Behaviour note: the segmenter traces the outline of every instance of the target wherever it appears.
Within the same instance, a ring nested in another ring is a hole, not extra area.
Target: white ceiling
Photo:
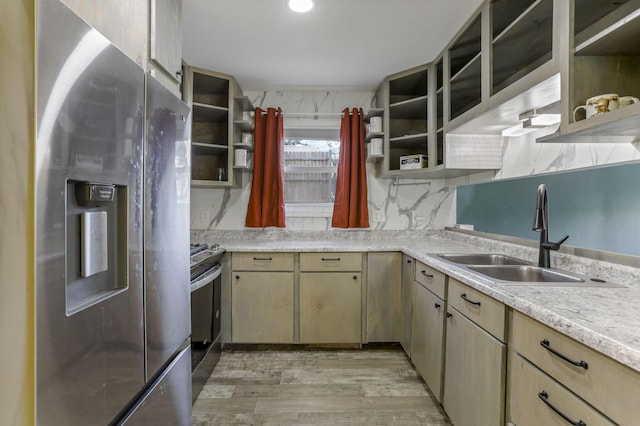
[[[312,89],[374,90],[387,75],[432,61],[478,8],[483,0],[314,0],[315,6],[310,13],[300,14],[288,10],[287,0],[183,0],[183,59],[190,65],[233,75],[244,90]]]

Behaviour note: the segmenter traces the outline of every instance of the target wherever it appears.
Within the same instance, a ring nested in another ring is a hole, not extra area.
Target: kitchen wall
[[[0,164],[0,340],[2,347],[0,354],[0,424],[7,425],[33,424],[34,392],[34,257],[33,230],[34,226],[32,157],[34,148],[34,61],[35,7],[33,0],[4,2],[0,16],[0,63],[5,64],[0,79]]]
[[[501,169],[496,172],[491,172],[447,180],[447,184],[456,186],[463,184],[557,172],[632,161],[640,159],[640,144],[586,143],[536,143],[536,139],[555,130],[554,128],[546,128],[518,137],[505,137],[503,148],[503,164]]]
[[[536,143],[536,138],[546,135],[556,129],[546,128],[518,137],[505,137],[503,148],[503,165],[501,169],[457,178],[430,180],[398,179],[379,179],[375,177],[375,164],[367,164],[370,220],[372,230],[424,230],[439,229],[456,223],[456,186],[462,185],[606,165],[640,160],[639,144],[570,144]],[[243,230],[250,190],[251,174],[245,174],[240,189],[192,189],[191,220],[191,230]],[[295,91],[247,92],[254,105],[265,108],[269,106],[280,107],[287,113],[302,112],[340,112],[345,106],[369,108],[374,94],[366,92],[337,91]],[[331,217],[305,217],[304,213],[287,215],[286,229],[293,231],[310,230],[314,231],[331,229]],[[339,127],[339,118],[325,119],[289,116],[285,118],[285,127],[306,127],[313,126]]]
[[[505,139],[504,167],[487,182],[459,186],[457,192],[457,222],[474,225],[478,231],[535,239],[539,236],[531,230],[537,186],[541,183],[546,183],[548,191],[550,224],[550,240],[555,241],[565,234],[571,235],[568,245],[584,248],[635,255],[640,255],[640,247],[637,242],[640,237],[640,228],[636,217],[640,207],[640,190],[637,185],[637,177],[640,172],[638,144],[535,144],[535,138],[543,132],[526,137]],[[465,179],[469,183],[475,179]]]
[[[375,178],[375,164],[367,164],[367,175],[371,229],[376,230],[419,230],[440,229],[446,225],[453,223],[453,205],[455,192],[445,185],[445,180],[381,179]],[[327,118],[326,113],[339,113],[346,107],[362,107],[366,111],[371,104],[374,94],[369,92],[341,91],[297,91],[245,92],[256,107],[281,107],[286,114],[284,120],[285,127],[306,128],[314,127],[339,129],[340,120],[339,116]],[[191,230],[245,230],[244,224],[250,191],[251,174],[244,174],[241,188],[233,189],[204,189],[192,188],[191,199]],[[331,229],[331,217],[325,213],[319,216],[309,212],[288,212],[286,223],[286,230],[295,231],[319,231]],[[292,113],[320,113],[316,117],[307,115],[296,116]]]

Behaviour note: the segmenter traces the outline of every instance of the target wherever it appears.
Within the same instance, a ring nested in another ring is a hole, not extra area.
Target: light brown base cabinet
[[[231,340],[235,343],[294,343],[294,257],[292,253],[232,253],[231,293]]]
[[[403,255],[402,266],[401,289],[401,308],[402,312],[401,316],[402,324],[402,332],[400,338],[400,343],[407,355],[411,356],[412,322],[412,289],[414,278],[414,269],[415,262],[413,258],[407,255]]]
[[[453,308],[449,307],[447,313],[446,351],[444,381],[443,407],[453,423],[457,426],[503,425],[504,416],[505,375],[506,345],[498,340]]]
[[[438,401],[442,401],[441,391],[442,387],[444,336],[444,323],[446,308],[444,301],[415,280],[413,286],[413,320],[412,333],[413,337],[411,345],[412,360],[416,368]]]
[[[367,324],[366,341],[370,343],[375,342],[398,342],[402,333],[401,314],[401,268],[402,254],[398,252],[383,252],[375,253],[368,253],[366,287],[367,301],[366,299]]]
[[[293,343],[294,339],[294,272],[251,272],[243,271],[234,273],[232,280],[232,340],[236,343]]]
[[[517,354],[512,353],[509,362],[509,403],[508,424],[519,426],[565,426],[571,423],[562,416],[564,416],[575,424],[596,425],[613,425],[613,423],[559,383]]]
[[[590,405],[617,424],[626,425],[640,424],[640,406],[639,402],[640,378],[639,373],[521,313],[514,311],[512,315],[510,341],[510,355],[515,358],[518,354],[525,358],[538,368],[573,395]],[[509,373],[509,392],[511,400],[509,406],[512,417],[520,413],[516,370],[512,369]],[[587,421],[591,411],[580,409],[580,404],[576,403],[563,408],[563,412],[576,421],[582,419],[587,425],[604,423]]]
[[[506,369],[506,346],[503,342],[505,333],[506,313],[505,305],[486,295],[450,277],[448,281],[445,362],[443,405],[452,422],[457,426],[502,425],[504,420]]]
[[[362,339],[361,272],[300,272],[300,343],[360,343]]]

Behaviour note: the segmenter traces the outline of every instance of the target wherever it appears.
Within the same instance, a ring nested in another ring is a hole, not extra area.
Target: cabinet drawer
[[[468,318],[480,326],[501,341],[505,341],[505,306],[500,302],[450,277],[449,280],[448,303]]]
[[[418,261],[415,261],[415,280],[424,285],[428,289],[445,301],[445,283],[446,275]]]
[[[344,253],[330,252],[328,253],[300,253],[300,271],[316,271],[320,272],[337,271],[362,271],[362,253]]]
[[[294,257],[293,253],[265,253],[256,252],[252,253],[232,253],[232,270],[259,271],[293,271],[294,267]]]
[[[640,418],[640,406],[638,402],[638,389],[640,389],[640,373],[635,371],[580,343],[514,310],[510,341],[513,349],[551,376],[563,384],[617,423],[622,424],[636,424]],[[575,365],[569,361],[580,364],[581,361],[587,364]]]
[[[509,360],[509,402],[507,423],[511,423],[520,426],[556,425],[560,426],[569,424],[562,416],[566,417],[576,423],[580,421],[587,425],[613,425],[613,423],[571,392],[540,370],[515,353]]]

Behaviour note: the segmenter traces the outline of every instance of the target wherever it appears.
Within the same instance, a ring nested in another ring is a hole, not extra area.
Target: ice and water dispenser
[[[67,316],[101,301],[127,288],[127,187],[115,184],[73,180],[68,180],[66,198],[67,221],[66,234],[66,300]]]

